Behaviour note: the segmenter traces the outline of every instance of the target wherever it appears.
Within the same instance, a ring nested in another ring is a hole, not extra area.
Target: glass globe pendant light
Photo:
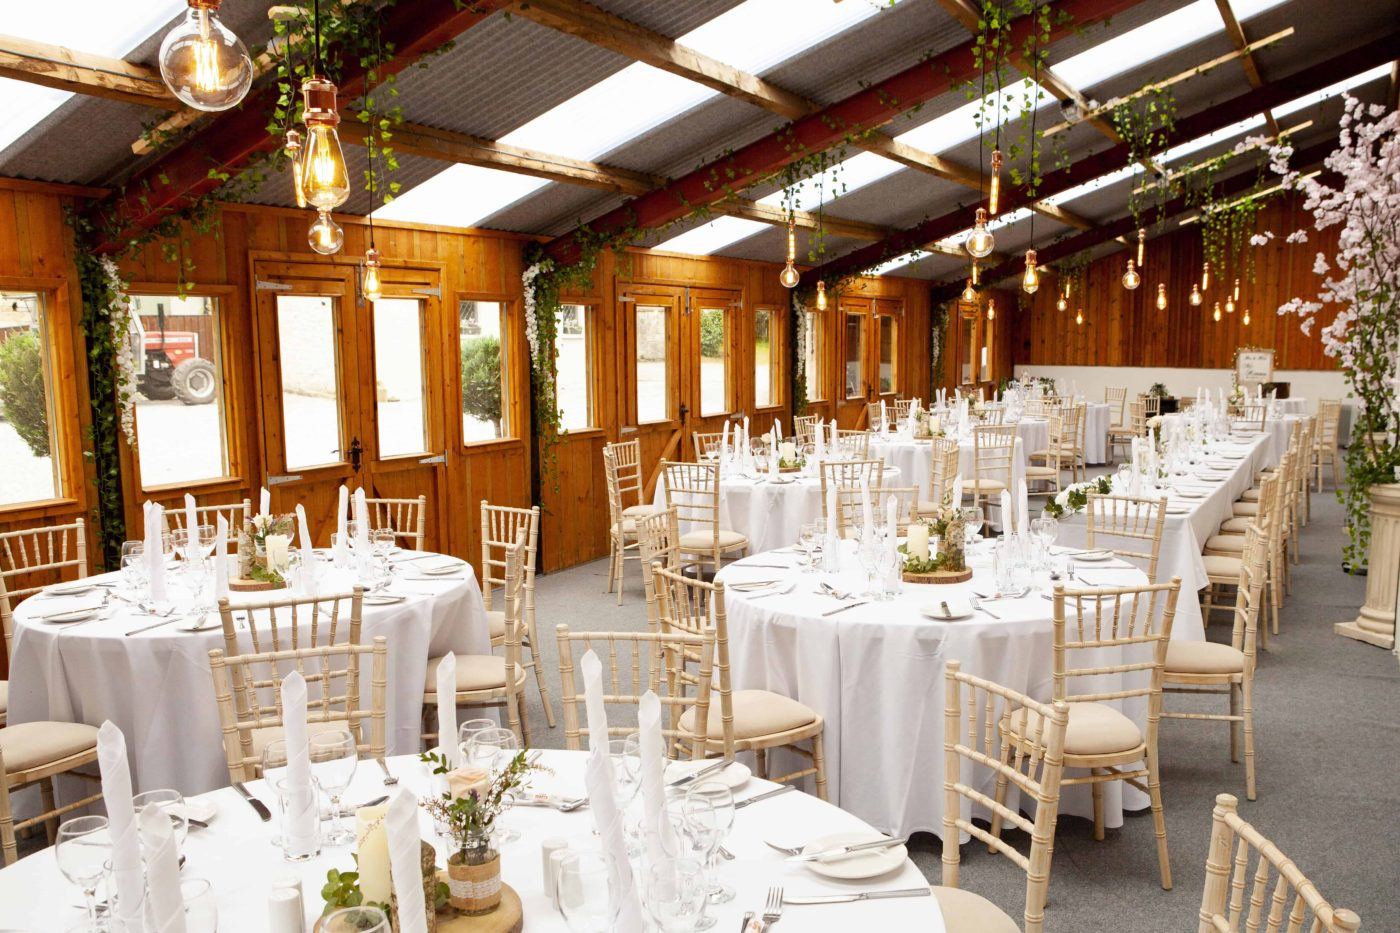
[[[1025,259],[1026,264],[1022,282],[1022,289],[1028,294],[1034,294],[1038,289],[1039,283],[1036,259],[1036,251],[1028,248]]]
[[[1058,311],[1063,312],[1067,309],[1068,302],[1064,293],[1062,293],[1058,299],[1056,307]]]
[[[1077,326],[1082,326],[1084,321],[1084,317],[1082,308],[1079,308],[1076,313],[1075,322]]]
[[[978,274],[979,268],[977,262],[972,262],[970,270],[970,274],[965,287],[961,295],[961,299],[966,302],[976,302],[978,295],[976,287],[978,284]]]
[[[221,0],[187,0],[188,8],[185,18],[164,37],[159,52],[159,69],[164,82],[175,96],[188,106],[209,112],[226,110],[238,104],[247,94],[254,76],[253,63],[247,48],[216,16]]]
[[[1235,303],[1232,297],[1227,296],[1225,303],[1225,310],[1227,314],[1233,314],[1235,311]]]
[[[1203,297],[1196,283],[1193,282],[1191,293],[1189,297],[1189,301],[1192,306],[1201,306],[1203,299]]]
[[[995,245],[994,235],[987,229],[987,209],[978,207],[975,217],[975,223],[965,242],[965,248],[970,255],[976,258],[984,258],[992,253]]]
[[[1164,283],[1159,283],[1157,290],[1156,306],[1159,311],[1165,311],[1167,307],[1167,297]]]
[[[319,211],[317,220],[311,226],[308,233],[308,243],[314,251],[322,255],[331,255],[336,253],[341,249],[344,239],[343,229],[333,220],[328,211]]]
[[[795,235],[795,222],[793,218],[789,217],[787,228],[787,242],[786,263],[780,275],[780,283],[785,287],[791,289],[798,284],[800,277],[794,265],[796,256]]]
[[[345,203],[350,193],[350,184],[343,151],[336,128],[340,120],[336,107],[336,86],[324,77],[313,76],[304,80],[302,89],[307,137],[303,147],[301,176],[307,202],[321,212],[328,212]]]
[[[818,280],[816,287],[816,306],[819,311],[825,311],[828,305],[825,285],[823,280]]]
[[[1138,237],[1136,259],[1137,266],[1141,269],[1144,265],[1145,259],[1145,238],[1146,232],[1144,228],[1139,228],[1138,233]]]
[[[1235,302],[1238,302],[1240,298],[1240,279],[1235,277],[1233,288],[1233,293],[1232,297]]]
[[[1134,290],[1138,288],[1141,283],[1141,278],[1136,269],[1134,260],[1130,257],[1127,262],[1127,267],[1121,281],[1124,288],[1130,290]]]

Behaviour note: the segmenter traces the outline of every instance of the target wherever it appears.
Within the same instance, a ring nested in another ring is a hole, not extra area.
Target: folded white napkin
[[[132,800],[132,789],[125,740],[119,728],[109,721],[105,721],[98,731],[97,750],[104,802],[108,818],[112,852],[112,869],[120,920],[139,919],[144,895],[144,878],[138,831]]]
[[[1003,489],[1000,493],[1001,523],[1002,531],[1007,534],[1014,534],[1015,527],[1013,520],[1013,513],[1011,510],[1011,498],[1008,490]]]
[[[719,465],[722,473],[726,469],[727,465],[730,440],[730,422],[726,420],[722,424],[721,440],[718,458]]]
[[[873,532],[874,526],[873,504],[868,479],[862,475],[860,482],[860,487],[862,515],[862,539],[868,539]]]
[[[261,487],[259,498],[259,515],[265,517],[269,515],[271,510],[270,503],[270,491],[265,487]]]
[[[370,550],[369,546],[370,516],[364,489],[361,487],[356,490],[354,495],[356,528],[355,545],[357,572],[363,573],[364,567],[369,558]]]
[[[184,497],[185,519],[185,526],[187,533],[187,541],[185,558],[191,562],[199,558],[199,546],[198,527],[199,523],[195,498],[192,494],[186,493]]]
[[[593,815],[603,850],[609,855],[608,866],[614,889],[619,893],[621,908],[613,929],[619,933],[643,933],[643,924],[638,893],[635,887],[623,833],[622,815],[617,806],[609,759],[605,746],[591,751],[585,770],[585,783],[588,793],[590,811]]]
[[[949,503],[954,508],[961,508],[962,501],[963,479],[961,473],[957,474],[953,483],[952,494]]]
[[[594,651],[590,649],[581,657],[580,664],[584,682],[587,726],[589,730],[589,749],[597,750],[601,748],[606,755],[608,744],[608,728],[603,686],[601,662]]]
[[[457,740],[457,722],[455,697],[456,689],[456,668],[455,655],[450,652],[443,657],[436,670],[437,718],[440,750],[447,762],[450,771],[461,766],[460,748]]]
[[[665,742],[661,728],[661,708],[658,697],[650,689],[642,697],[639,704],[638,720],[640,735],[641,776],[640,782],[643,810],[643,842],[647,863],[654,864],[667,856],[660,835],[663,830],[661,818],[665,802],[664,770],[665,766]]]
[[[347,487],[343,484],[339,487],[337,508],[336,541],[334,547],[334,563],[336,567],[341,568],[347,566],[349,558],[348,537],[348,517],[349,495]]]
[[[145,535],[144,552],[147,564],[151,600],[156,603],[165,602],[168,596],[162,540],[162,530],[164,522],[164,509],[158,503],[146,502],[145,507]]]
[[[1030,533],[1030,522],[1028,498],[1028,489],[1026,481],[1023,477],[1018,482],[1018,501],[1017,528],[1020,535],[1028,537]]]
[[[823,546],[823,568],[829,571],[834,571],[839,565],[840,541],[837,516],[839,505],[836,487],[833,483],[827,489],[826,528]]]
[[[161,807],[148,807],[139,815],[140,836],[146,859],[148,915],[152,933],[182,933],[186,930],[184,905],[180,887],[178,841],[167,813]]]
[[[303,504],[298,503],[295,509],[298,527],[300,556],[301,560],[299,575],[300,588],[306,595],[315,597],[317,591],[316,580],[317,573],[316,558]]]
[[[219,514],[216,518],[216,532],[217,540],[215,546],[215,581],[214,596],[216,600],[229,596],[227,553],[227,542],[229,534],[228,522],[223,515]]]
[[[896,557],[898,532],[898,499],[894,496],[888,496],[886,504],[886,546],[892,560]]]
[[[307,720],[307,687],[302,675],[295,670],[286,675],[281,684],[281,695],[283,710],[283,730],[288,759],[285,779],[286,805],[285,832],[288,838],[287,849],[296,854],[315,852],[318,841],[319,810],[310,768]]]
[[[390,802],[385,818],[385,828],[388,840],[392,884],[398,907],[398,933],[427,933],[427,922],[424,897],[421,852],[421,836],[418,817],[418,800],[412,792],[404,788]]]

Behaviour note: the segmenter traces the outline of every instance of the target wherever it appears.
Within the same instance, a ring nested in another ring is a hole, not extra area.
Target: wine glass
[[[493,727],[476,733],[468,744],[464,763],[486,771],[493,778],[508,767],[519,752],[519,740],[511,729]],[[497,817],[495,833],[501,846],[521,838],[518,832],[503,825],[503,817]]]
[[[725,783],[714,780],[702,780],[693,784],[686,795],[687,802],[686,819],[695,832],[713,841],[706,864],[710,877],[708,897],[710,903],[725,903],[735,898],[734,890],[724,885],[715,869],[716,856],[735,820],[735,808],[732,792]]]
[[[321,919],[320,926],[322,933],[389,933],[390,929],[388,918],[380,908],[365,906],[357,906],[338,910]]]
[[[799,548],[804,552],[805,558],[803,565],[803,573],[809,573],[816,572],[815,558],[821,538],[821,527],[819,523],[811,522],[801,525],[799,533]]]
[[[371,543],[373,552],[378,556],[387,558],[396,549],[397,535],[393,529],[383,528],[372,530],[370,534]]]
[[[83,816],[68,820],[60,826],[57,834],[55,858],[59,869],[69,881],[80,887],[84,893],[87,913],[87,929],[95,931],[104,929],[105,925],[98,918],[96,891],[106,872],[111,853],[111,841],[108,819],[102,816]]]
[[[192,878],[183,880],[180,884],[181,897],[184,905],[186,933],[217,933],[218,925],[218,914],[217,901],[210,882],[206,879]]]
[[[662,933],[688,933],[697,929],[705,908],[704,868],[698,860],[686,858],[667,858],[650,865],[644,878],[644,902],[647,912]]]
[[[322,840],[329,845],[347,845],[354,840],[354,832],[342,825],[341,798],[353,777],[357,766],[358,752],[353,734],[347,730],[332,730],[315,734],[310,737],[310,755],[312,775],[318,786],[329,797],[332,813],[332,826]]]
[[[717,836],[713,830],[715,823],[713,816],[702,816],[704,810],[714,808],[708,799],[687,795],[669,798],[664,805],[660,820],[659,830],[662,848],[669,857],[695,859],[707,867],[719,844]],[[703,930],[713,927],[718,921],[704,909],[694,929]],[[708,881],[701,884],[708,904],[711,893]]]
[[[608,744],[618,809],[625,810],[640,790],[641,758],[640,733],[635,732],[622,739],[611,739]]]
[[[964,523],[964,546],[970,549],[980,538],[981,530],[984,520],[983,509],[978,506],[962,508],[962,516]]]
[[[858,542],[857,553],[858,560],[866,578],[866,588],[862,595],[873,599],[876,595],[876,577],[878,570],[878,566],[880,546],[879,535],[873,525],[867,533],[862,533]]]
[[[498,724],[495,720],[487,718],[473,718],[460,723],[458,727],[458,736],[460,759],[465,764],[468,757],[467,747],[476,734],[491,729],[498,728]]]
[[[601,852],[579,851],[561,862],[557,888],[559,906],[570,930],[576,933],[611,933],[620,910],[621,901],[610,866],[610,859]]]
[[[120,562],[123,584],[132,600],[138,600],[148,584],[148,574],[143,541],[127,541],[121,546]]]
[[[154,808],[164,813],[171,820],[172,832],[177,844],[177,852],[183,853],[183,845],[188,833],[188,817],[183,813],[184,797],[177,789],[156,789],[132,795],[133,812],[139,814],[150,808]]]
[[[1039,542],[1041,547],[1041,564],[1043,568],[1048,568],[1051,548],[1057,538],[1058,530],[1058,521],[1052,516],[1043,514],[1031,522],[1031,532]]]

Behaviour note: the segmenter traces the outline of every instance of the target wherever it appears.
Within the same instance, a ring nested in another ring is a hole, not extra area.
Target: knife
[[[668,786],[673,787],[681,786],[722,770],[732,763],[732,759],[721,759],[721,760],[700,769],[692,773],[670,782]]]
[[[813,905],[843,903],[870,900],[922,896],[930,896],[930,889],[926,887],[917,888],[816,896],[784,896],[784,905]]]
[[[791,785],[784,785],[780,787],[737,802],[733,805],[736,810],[767,799],[776,796],[795,790],[796,788]]]
[[[868,604],[869,600],[857,601],[859,602],[850,603],[844,606],[822,613],[822,617],[827,617],[858,607]]]
[[[794,862],[801,862],[816,861],[826,858],[864,851],[891,847],[903,844],[904,840],[897,838],[890,838],[871,841],[864,843],[839,846],[812,853],[788,857],[785,861]]]
[[[242,782],[233,782],[231,786],[244,798],[260,817],[262,821],[267,822],[271,820],[271,814],[267,806],[261,801],[250,793],[246,787]]]

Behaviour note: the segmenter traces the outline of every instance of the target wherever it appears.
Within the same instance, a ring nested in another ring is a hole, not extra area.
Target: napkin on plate
[[[300,587],[305,594],[314,597],[316,593],[316,558],[306,517],[304,506],[298,502],[295,509],[299,534],[300,564],[299,581]]]
[[[180,889],[179,864],[179,845],[167,812],[159,807],[148,807],[138,817],[140,837],[146,855],[148,916],[152,933],[182,933],[186,930],[185,907]]]
[[[285,779],[285,832],[288,838],[286,849],[297,854],[314,852],[317,847],[318,837],[319,810],[310,769],[307,720],[307,686],[302,674],[295,670],[286,675],[281,684],[281,695],[283,710],[283,729],[288,761]]]
[[[198,528],[199,522],[195,498],[192,494],[186,493],[184,497],[185,519],[185,526],[187,533],[187,540],[185,556],[186,560],[193,562],[199,557],[199,549],[200,545]]]
[[[343,568],[348,565],[348,507],[349,493],[347,487],[342,484],[339,489],[337,511],[336,537],[333,560],[336,567]]]
[[[928,617],[946,620],[956,620],[970,615],[973,611],[969,600],[951,596],[945,599],[924,604],[921,608],[921,612]]]
[[[602,748],[594,747],[585,766],[585,783],[589,799],[589,808],[594,818],[603,851],[609,855],[608,868],[614,887],[619,893],[621,908],[613,929],[619,933],[642,933],[643,927],[639,897],[635,887],[623,833],[622,815],[617,805],[607,748],[605,743]]]
[[[450,652],[443,657],[436,670],[436,681],[438,741],[440,751],[446,760],[449,770],[454,770],[461,766],[460,748],[456,740],[457,730],[455,697],[456,693],[456,666],[455,655]]]
[[[120,920],[139,918],[144,895],[144,879],[138,831],[132,800],[132,790],[126,745],[122,732],[111,721],[105,721],[98,731],[97,748],[103,798],[108,818],[112,852],[112,870]]]
[[[229,594],[227,556],[226,552],[229,533],[228,523],[223,515],[219,514],[216,518],[215,571],[214,599],[228,598]]]
[[[417,797],[410,791],[403,788],[391,801],[384,819],[389,850],[391,879],[398,909],[398,933],[428,933],[423,888],[421,836],[419,828]]]
[[[666,856],[661,837],[663,829],[661,818],[665,802],[664,770],[665,766],[665,742],[661,728],[661,706],[655,693],[649,690],[640,699],[638,717],[640,737],[641,775],[640,785],[643,809],[643,842],[647,863],[655,864]]]
[[[601,662],[595,652],[590,649],[580,658],[580,666],[583,676],[585,692],[586,719],[589,732],[589,748],[597,751],[600,747],[606,756],[608,745],[608,729],[603,687]]]
[[[157,503],[147,502],[144,507],[145,513],[145,525],[144,552],[147,564],[151,602],[159,603],[165,602],[168,598],[162,540],[162,528],[164,521],[164,509]]]

